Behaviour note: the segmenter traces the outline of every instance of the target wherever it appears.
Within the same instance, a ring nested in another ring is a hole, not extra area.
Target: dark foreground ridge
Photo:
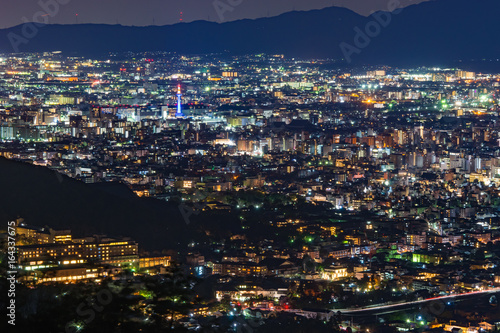
[[[0,182],[2,189],[0,196],[0,219],[4,221],[11,220],[21,216],[27,223],[41,226],[45,225],[62,229],[71,228],[76,235],[108,234],[110,236],[121,236],[130,237],[139,242],[146,249],[160,249],[169,246],[183,245],[187,236],[186,225],[179,210],[177,205],[155,199],[141,198],[134,195],[125,185],[117,184],[87,184],[60,174],[43,167],[34,166],[29,164],[0,158]]]

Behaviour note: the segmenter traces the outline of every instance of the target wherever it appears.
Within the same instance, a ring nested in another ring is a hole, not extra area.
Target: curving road
[[[449,295],[430,298],[423,300],[401,303],[382,305],[375,305],[367,307],[352,309],[338,309],[332,310],[336,312],[339,311],[343,314],[350,315],[378,315],[393,312],[404,310],[406,308],[413,308],[417,305],[443,300],[444,301],[452,299],[463,298],[467,298],[487,294],[500,292],[500,288],[491,289],[482,291],[475,291],[466,293]]]

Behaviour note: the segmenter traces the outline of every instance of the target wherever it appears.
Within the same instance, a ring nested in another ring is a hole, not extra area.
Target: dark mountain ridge
[[[110,52],[139,51],[169,51],[187,54],[200,53],[220,53],[227,52],[231,54],[260,53],[277,53],[295,57],[343,59],[346,64],[367,64],[448,66],[473,63],[485,63],[494,67],[500,64],[497,59],[500,49],[500,22],[495,16],[500,10],[500,2],[496,0],[435,0],[410,6],[392,13],[378,12],[366,18],[345,8],[334,7],[303,12],[290,12],[275,17],[219,23],[200,21],[163,26],[134,27],[115,25],[84,24],[78,25],[47,25],[39,28],[34,36],[23,34],[23,26],[0,30],[0,52],[25,52],[60,51],[85,55],[95,55]],[[345,52],[345,45],[350,45],[355,52]],[[344,53],[340,45],[344,45]]]

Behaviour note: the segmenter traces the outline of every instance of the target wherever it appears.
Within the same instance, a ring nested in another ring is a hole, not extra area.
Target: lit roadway
[[[378,315],[388,313],[401,311],[405,309],[412,308],[418,305],[442,300],[444,301],[452,299],[461,298],[467,298],[492,293],[500,292],[500,288],[489,289],[489,290],[469,292],[470,293],[456,294],[436,297],[430,298],[423,300],[401,303],[390,304],[386,305],[374,305],[372,306],[354,309],[334,309],[335,312],[339,311],[343,314],[348,315],[352,315],[356,316],[361,315]]]

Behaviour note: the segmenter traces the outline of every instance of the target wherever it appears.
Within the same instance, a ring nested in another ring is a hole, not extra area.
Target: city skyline
[[[188,330],[236,332],[243,326],[262,333],[287,325],[289,331],[346,332],[347,327],[360,333],[467,329],[493,331],[500,325],[497,306],[500,295],[500,135],[498,129],[500,110],[500,73],[479,73],[459,68],[367,66],[348,68],[337,67],[334,60],[299,60],[279,54],[213,55],[179,55],[167,52],[115,54],[103,59],[69,57],[57,52],[2,56],[0,60],[0,183],[9,190],[0,193],[0,219],[6,221],[0,244],[7,247],[1,261],[9,263],[10,271],[0,270],[3,279],[18,276],[20,284],[11,284],[9,323],[23,332],[37,324],[57,332],[69,326],[83,332],[112,331],[122,325],[124,332]],[[40,310],[23,317],[16,313],[34,293],[46,291],[35,303]],[[45,310],[55,314],[51,317],[43,316]]]
[[[330,333],[496,333],[500,331],[500,79],[498,0],[435,0],[431,1],[397,0],[185,0],[181,1],[81,0],[0,0],[4,12],[0,13],[0,186],[0,287],[0,307],[7,309],[1,325],[13,333],[163,333],[167,332]]]

